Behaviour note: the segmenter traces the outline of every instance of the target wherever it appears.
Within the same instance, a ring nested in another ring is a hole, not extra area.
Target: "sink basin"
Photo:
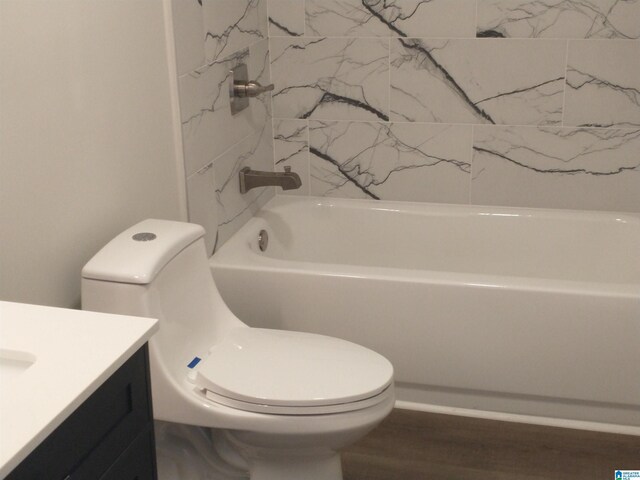
[[[19,376],[23,373],[36,362],[36,356],[28,352],[16,350],[4,349],[0,349],[0,382],[10,381]]]

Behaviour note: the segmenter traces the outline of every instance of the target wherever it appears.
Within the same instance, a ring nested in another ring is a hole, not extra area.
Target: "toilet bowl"
[[[222,299],[211,276],[203,238],[205,229],[194,224],[161,220],[145,220],[114,238],[84,266],[82,273],[82,307],[87,310],[159,318],[160,330],[148,343],[155,419],[195,428],[210,427],[217,458],[227,461],[230,470],[246,470],[252,480],[336,480],[342,478],[339,452],[365,435],[389,414],[394,404],[393,369],[389,361],[375,352],[347,341],[315,334],[251,328],[234,316]]]

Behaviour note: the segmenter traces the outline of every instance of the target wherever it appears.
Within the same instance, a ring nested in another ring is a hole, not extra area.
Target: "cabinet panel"
[[[10,473],[6,480],[61,480],[69,478],[73,480],[96,480],[110,467],[141,432],[148,428],[153,429],[148,370],[148,355],[146,346],[138,351],[79,407],[15,469]]]
[[[155,443],[153,434],[153,430],[150,425],[125,451],[118,459],[99,480],[153,480],[157,478],[156,465],[154,454],[155,448]],[[75,480],[75,475],[72,479]]]

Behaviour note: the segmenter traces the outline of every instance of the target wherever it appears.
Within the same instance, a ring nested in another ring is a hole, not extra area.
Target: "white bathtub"
[[[322,333],[354,341],[384,354],[395,366],[399,407],[640,435],[640,216],[625,214],[344,200],[276,196],[210,259],[215,280],[230,308],[249,325]],[[270,242],[265,253],[258,249],[258,232],[266,229]]]

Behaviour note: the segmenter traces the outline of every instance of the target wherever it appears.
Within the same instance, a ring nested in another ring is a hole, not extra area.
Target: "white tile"
[[[566,42],[562,40],[540,40],[533,43],[528,40],[505,40],[499,39],[459,40],[391,39],[391,120],[455,123],[534,125],[553,125],[561,122],[564,82]]]
[[[567,71],[567,84],[564,123],[568,125],[614,127],[640,126],[640,41],[586,41],[570,41]]]
[[[211,153],[216,144],[212,132],[217,130],[214,113],[221,107],[214,103],[210,103],[204,91],[204,83],[198,71],[182,76],[178,79],[179,90],[184,160],[186,176],[190,175],[212,160]]]
[[[187,179],[187,194],[189,221],[204,226],[206,233],[205,238],[206,250],[209,255],[213,253],[216,244],[218,221],[217,209],[218,209],[216,197],[213,164],[210,163],[192,175]]]
[[[246,48],[259,41],[267,38],[266,10],[264,10],[266,0],[203,0],[203,7],[205,38],[205,51],[206,59],[209,64],[219,61],[239,50]]]
[[[180,117],[183,124],[193,117],[199,115],[206,104],[206,100],[202,81],[200,80],[201,74],[198,70],[189,74],[181,75],[178,79],[178,84],[180,104]]]
[[[204,49],[204,36],[202,7],[197,0],[172,0],[172,11],[178,74],[181,75],[190,72],[202,66],[205,60]]]
[[[249,50],[250,53],[247,65],[250,79],[258,81],[261,85],[266,86],[272,83],[271,74],[270,62],[269,41],[266,39],[252,45]],[[252,105],[250,110],[251,116],[250,124],[254,132],[258,130],[263,121],[270,119],[272,115],[272,94],[267,92],[249,100]]]
[[[257,10],[258,18],[258,30],[260,33],[261,39],[268,40],[269,35],[268,6],[268,0],[259,0],[258,11]],[[260,42],[260,39],[256,40]]]
[[[309,195],[309,158],[308,135],[308,120],[273,119],[274,149],[274,154],[275,170],[280,171],[286,166],[290,166],[293,172],[297,173],[301,177],[302,185],[299,189],[282,192],[277,193],[296,195]]]
[[[235,130],[232,125],[227,84],[230,68],[241,61],[246,61],[246,54],[225,62],[212,65],[185,76],[180,77],[179,81],[182,124],[186,175],[190,175],[201,168],[242,138],[248,133]]]
[[[265,122],[263,130],[246,138],[240,142],[214,161],[214,171],[216,186],[216,196],[218,207],[218,234],[217,249],[221,246],[265,204],[275,193],[275,189],[271,187],[259,187],[251,190],[245,194],[241,194],[239,188],[239,171],[246,166],[256,170],[273,171],[273,136],[270,122]]]
[[[478,36],[485,37],[532,38],[607,38],[636,39],[640,38],[640,0],[544,0],[478,0]]]
[[[230,70],[240,63],[247,63],[250,77],[265,85],[270,83],[268,52],[268,40],[263,40],[247,50],[241,51],[223,61],[212,64],[179,79],[182,124],[186,172],[189,176],[247,136],[261,131],[264,123],[270,118],[270,93],[250,100],[249,108],[235,115],[231,114],[228,82],[230,77]]]
[[[304,0],[268,0],[269,35],[272,37],[277,36],[301,36],[305,34],[305,5]]]
[[[376,0],[306,0],[307,35],[326,36],[378,36],[441,37],[475,37],[475,22],[476,4],[475,0],[404,0],[391,2]]]
[[[413,123],[396,124],[359,122],[327,122],[310,121],[311,195],[430,202],[468,203],[471,166],[471,127],[462,126],[429,125]]]
[[[274,116],[280,118],[321,119],[388,120],[388,40],[373,38],[307,38],[303,39],[279,37],[271,39],[272,76],[276,88],[273,95]]]
[[[640,129],[581,129],[550,127],[517,127],[479,126],[475,129],[471,203],[534,207],[631,211],[640,212],[640,158],[637,153],[640,149]]]

